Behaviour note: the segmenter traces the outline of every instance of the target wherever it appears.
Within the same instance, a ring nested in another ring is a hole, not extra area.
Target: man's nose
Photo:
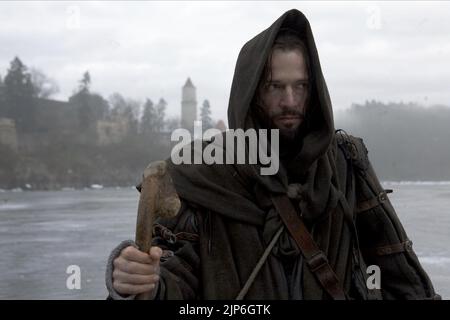
[[[283,97],[281,103],[282,101],[282,105],[288,107],[296,107],[298,103],[298,99],[292,87],[291,86],[287,86],[284,91]]]

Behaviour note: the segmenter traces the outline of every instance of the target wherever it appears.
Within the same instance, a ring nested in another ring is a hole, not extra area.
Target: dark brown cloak
[[[259,124],[251,115],[252,102],[271,47],[280,28],[289,28],[296,31],[305,42],[310,59],[312,74],[312,106],[305,134],[295,147],[295,154],[281,166],[277,175],[261,177],[258,165],[175,165],[168,159],[170,172],[183,205],[177,218],[157,221],[159,225],[167,229],[167,233],[156,233],[155,243],[175,254],[163,260],[161,271],[160,299],[235,299],[276,231],[281,225],[281,221],[270,202],[269,196],[274,193],[286,193],[290,184],[296,183],[298,195],[294,202],[320,248],[325,252],[331,265],[349,297],[359,299],[382,298],[430,298],[435,294],[413,251],[403,252],[394,257],[379,257],[370,253],[364,255],[360,246],[359,234],[363,233],[364,246],[371,248],[405,242],[407,238],[390,203],[371,209],[361,218],[354,213],[358,201],[377,196],[382,190],[370,189],[367,179],[378,182],[367,158],[361,141],[351,138],[363,151],[352,158],[345,151],[343,139],[335,134],[331,103],[309,22],[299,10],[290,10],[284,14],[267,29],[245,44],[238,57],[230,97],[228,112],[230,129],[259,128]],[[325,299],[329,298],[308,268],[288,233],[284,233],[256,278],[245,299]],[[396,283],[382,282],[382,290],[368,290],[366,286],[366,261],[382,265],[382,278],[395,279]],[[164,236],[169,233],[177,234],[175,243]]]

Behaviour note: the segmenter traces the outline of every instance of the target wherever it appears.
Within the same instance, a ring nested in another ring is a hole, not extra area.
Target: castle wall
[[[3,145],[7,146],[16,151],[17,151],[18,146],[17,141],[17,136],[15,124],[13,120],[8,118],[0,118],[0,144]]]

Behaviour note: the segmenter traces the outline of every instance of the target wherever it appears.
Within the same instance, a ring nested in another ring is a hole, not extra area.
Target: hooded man
[[[136,295],[145,292],[157,299],[439,299],[413,251],[409,240],[371,166],[362,140],[334,130],[331,103],[309,22],[299,10],[289,10],[267,29],[245,44],[238,57],[229,102],[228,115],[229,129],[279,129],[279,152],[280,167],[275,175],[260,175],[261,164],[227,164],[177,165],[168,160],[168,169],[183,205],[175,218],[160,219],[155,223],[154,245],[148,254],[139,251],[131,240],[123,242],[111,254],[106,277],[107,286],[112,299],[133,299]],[[374,270],[378,277],[370,278]]]

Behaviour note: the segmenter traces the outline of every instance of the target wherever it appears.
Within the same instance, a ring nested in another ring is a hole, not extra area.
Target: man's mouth
[[[293,120],[300,119],[300,116],[296,115],[284,115],[286,116],[282,116],[278,117],[278,120]]]
[[[300,123],[301,119],[301,117],[297,115],[284,115],[286,116],[281,116],[276,118],[276,121],[281,125],[286,127],[290,127],[295,126]]]

